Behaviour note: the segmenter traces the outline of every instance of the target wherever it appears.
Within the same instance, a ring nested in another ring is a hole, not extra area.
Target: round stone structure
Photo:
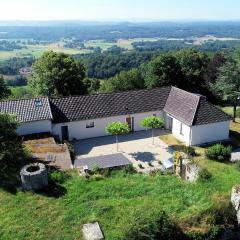
[[[20,173],[22,184],[23,189],[28,190],[39,190],[47,186],[48,184],[48,174],[47,169],[45,165],[41,163],[34,163],[25,166],[21,169]]]

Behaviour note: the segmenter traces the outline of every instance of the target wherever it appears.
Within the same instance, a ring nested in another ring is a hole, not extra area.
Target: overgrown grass
[[[227,202],[229,200],[231,188],[236,184],[240,184],[240,172],[232,165],[201,159],[200,164],[208,168],[214,177],[209,181],[204,183],[190,184],[182,181],[174,176],[169,175],[163,176],[148,176],[137,174],[127,174],[122,171],[115,171],[112,176],[99,180],[90,179],[89,181],[84,180],[76,174],[72,172],[71,178],[61,185],[65,190],[66,194],[57,198],[47,196],[44,194],[37,194],[19,191],[14,195],[4,191],[0,191],[0,231],[1,239],[81,239],[81,225],[86,222],[91,221],[98,220],[104,232],[107,239],[122,239],[125,229],[126,224],[132,220],[129,216],[132,216],[135,212],[144,216],[147,213],[153,213],[163,210],[179,225],[185,230],[198,227],[202,231],[208,230],[210,225],[203,220],[208,218],[206,213],[213,206],[216,201],[216,196],[222,195]],[[189,224],[189,218],[205,215],[200,221]]]

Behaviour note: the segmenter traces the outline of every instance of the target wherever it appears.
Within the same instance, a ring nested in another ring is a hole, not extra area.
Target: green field
[[[12,51],[0,51],[0,61],[2,61],[6,60],[10,58],[17,57],[33,56],[37,58],[38,58],[46,51],[52,50],[56,52],[63,52],[67,54],[73,55],[74,54],[83,54],[90,53],[93,51],[87,48],[91,48],[91,47],[95,48],[99,47],[103,50],[101,51],[105,51],[108,49],[113,46],[118,46],[127,50],[132,50],[133,48],[132,43],[134,42],[145,41],[156,41],[159,39],[155,38],[136,38],[134,39],[121,39],[116,42],[117,43],[109,42],[108,42],[104,40],[90,40],[85,42],[84,45],[85,45],[86,49],[68,48],[63,47],[63,42],[61,41],[55,43],[49,44],[30,45],[26,45],[26,48]],[[25,41],[22,39],[14,39],[15,41],[18,40]]]
[[[10,58],[16,57],[35,56],[33,57],[39,58],[43,53],[43,52],[52,50],[56,52],[64,52],[64,53],[72,55],[73,54],[81,54],[93,52],[91,50],[83,49],[77,49],[65,48],[61,46],[62,45],[55,43],[57,44],[52,44],[42,45],[44,44],[38,45],[26,45],[26,48],[12,51],[0,51],[0,61],[2,61],[6,60]]]

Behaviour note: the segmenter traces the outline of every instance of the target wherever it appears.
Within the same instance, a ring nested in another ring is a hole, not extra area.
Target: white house
[[[175,137],[189,145],[197,145],[229,139],[229,129],[231,118],[209,102],[202,96],[184,91],[175,87],[163,87],[161,88],[130,91],[115,93],[103,93],[88,95],[64,97],[60,98],[49,98],[43,97],[32,99],[13,100],[0,102],[0,112],[15,114],[21,123],[17,131],[19,135],[26,135],[46,132],[50,132],[54,136],[62,140],[84,139],[98,137],[106,135],[105,128],[108,123],[115,121],[127,122],[132,131],[139,131],[144,130],[140,125],[141,120],[147,116],[154,115],[165,118],[165,127],[171,131]]]

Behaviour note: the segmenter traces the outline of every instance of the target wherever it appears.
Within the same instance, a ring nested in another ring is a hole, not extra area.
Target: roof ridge
[[[52,99],[60,99],[71,98],[87,96],[102,95],[111,95],[125,93],[133,92],[148,91],[156,90],[160,89],[169,88],[172,86],[163,86],[161,87],[153,88],[137,89],[124,91],[112,92],[101,92],[88,94],[76,95],[68,96],[56,97],[58,96],[49,97],[50,101]]]
[[[43,99],[44,98],[45,99],[49,99],[49,97],[45,96],[39,96],[39,97],[25,98],[15,99],[11,99],[1,100],[0,103],[8,102],[21,101],[26,100],[30,100]]]
[[[171,87],[181,91],[190,95],[194,95],[193,96],[198,98],[199,100],[201,97],[201,96],[195,93],[190,92],[174,86],[171,86]]]

